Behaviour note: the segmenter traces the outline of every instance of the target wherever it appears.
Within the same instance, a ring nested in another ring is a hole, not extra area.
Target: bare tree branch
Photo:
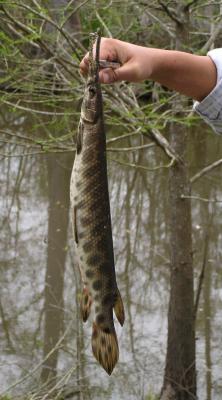
[[[184,9],[187,11],[189,11],[189,10],[192,6],[197,4],[200,0],[192,0],[186,5],[185,5]]]
[[[201,272],[199,277],[197,290],[196,297],[194,304],[194,319],[196,320],[199,303],[200,296],[202,289],[204,279],[205,271],[207,263],[207,259],[209,242],[209,238],[208,233],[206,233],[204,243],[204,250],[202,267]]]
[[[192,199],[208,203],[222,203],[222,200],[218,199],[211,199],[205,198],[198,196],[193,196],[181,195],[181,199]]]
[[[177,24],[180,25],[182,24],[182,22],[177,16],[174,11],[170,10],[168,6],[160,0],[158,0],[158,2],[162,8],[165,12],[171,19],[173,21]]]
[[[78,48],[80,48],[85,54],[86,50],[85,47],[76,39],[71,36],[65,29],[60,27],[57,23],[48,16],[44,14],[25,4],[21,4],[16,2],[14,2],[10,4],[14,4],[22,8],[26,9],[36,15],[56,28],[67,41],[76,55],[79,60],[81,60],[81,57],[77,49]],[[36,0],[34,4],[37,4]],[[40,9],[42,8],[39,5]]]
[[[201,48],[200,52],[205,54],[210,48],[211,46],[214,42],[220,33],[221,33],[222,29],[222,22],[220,21],[216,27],[214,29],[210,37],[203,47]]]
[[[145,10],[145,13],[148,15],[164,29],[170,37],[175,39],[175,35],[172,30],[168,27],[166,23],[159,18],[148,10]]]
[[[190,179],[191,184],[197,181],[197,180],[211,171],[215,168],[221,165],[222,163],[222,159],[220,159],[218,160],[204,168],[196,174]]]

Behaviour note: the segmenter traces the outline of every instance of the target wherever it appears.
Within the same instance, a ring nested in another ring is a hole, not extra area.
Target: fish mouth
[[[98,32],[90,34],[90,42],[89,61],[89,71],[88,76],[87,85],[91,84],[96,83],[99,81],[99,58],[100,48],[101,36],[100,32]],[[93,52],[93,48],[95,44],[95,56],[94,58]]]

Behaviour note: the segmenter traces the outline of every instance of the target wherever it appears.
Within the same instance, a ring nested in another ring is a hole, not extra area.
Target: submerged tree
[[[170,128],[170,142],[174,150],[179,156],[181,160],[171,167],[169,177],[170,240],[171,258],[170,298],[168,316],[168,336],[166,362],[164,381],[161,400],[190,400],[196,398],[196,378],[195,355],[195,334],[193,273],[192,252],[191,204],[189,197],[191,193],[186,158],[185,160],[188,136],[185,127],[178,123],[172,122]],[[175,1],[175,15],[174,13],[176,40],[175,49],[180,50],[184,50],[189,42],[189,8],[186,2]],[[185,99],[176,99],[175,104],[175,108],[179,115],[185,105]]]

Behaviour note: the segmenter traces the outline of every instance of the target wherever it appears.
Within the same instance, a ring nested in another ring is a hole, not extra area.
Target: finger
[[[115,81],[121,81],[136,82],[137,80],[137,72],[136,74],[137,69],[135,63],[134,63],[130,61],[130,62],[125,63],[125,64],[113,71]]]
[[[109,84],[115,82],[115,77],[113,75],[113,70],[110,68],[106,68],[99,71],[99,79],[100,83]]]

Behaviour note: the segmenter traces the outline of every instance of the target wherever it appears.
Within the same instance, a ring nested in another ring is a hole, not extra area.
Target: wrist
[[[140,68],[141,80],[150,80],[158,82],[160,82],[163,76],[165,76],[168,72],[169,67],[168,62],[166,56],[168,55],[168,51],[166,50],[159,49],[155,48],[145,48],[141,47],[143,57],[141,57]]]

